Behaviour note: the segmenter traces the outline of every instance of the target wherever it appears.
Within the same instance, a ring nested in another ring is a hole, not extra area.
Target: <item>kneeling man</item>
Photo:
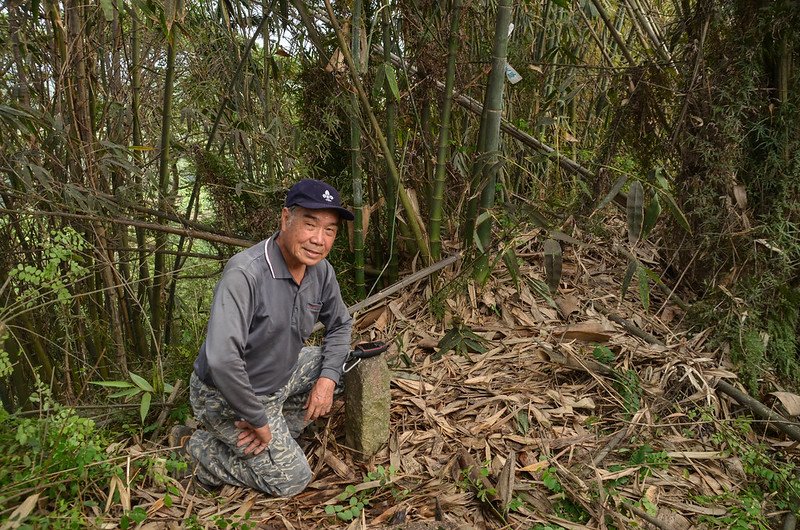
[[[341,219],[353,220],[353,215],[342,207],[338,191],[318,180],[301,180],[289,190],[281,216],[280,232],[231,258],[215,290],[205,341],[200,349],[190,381],[190,398],[194,413],[205,429],[194,431],[184,448],[196,465],[196,479],[205,486],[228,484],[252,488],[274,496],[292,496],[302,491],[312,479],[308,461],[295,439],[307,424],[330,411],[334,392],[350,347],[352,320],[343,301],[333,268],[325,258],[331,250]],[[323,347],[303,347],[317,321],[326,326]]]

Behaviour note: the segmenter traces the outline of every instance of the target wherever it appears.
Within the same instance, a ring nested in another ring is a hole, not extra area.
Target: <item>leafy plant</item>
[[[623,406],[627,414],[632,414],[638,411],[641,405],[641,386],[638,374],[633,370],[629,369],[624,372],[617,374],[615,380],[615,387],[620,394],[623,400]]]
[[[141,394],[140,405],[140,418],[143,425],[149,411],[156,384],[152,384],[140,376],[132,372],[129,372],[130,382],[117,380],[113,381],[93,381],[92,384],[109,388],[116,388],[120,390],[111,394],[109,398],[123,398],[127,399],[132,398]],[[167,394],[173,391],[174,387],[168,383],[163,383],[163,393]]]
[[[573,522],[582,523],[588,522],[590,515],[582,506],[571,499],[561,483],[555,468],[551,466],[545,469],[542,474],[541,480],[545,487],[555,495],[554,512],[564,518]]]
[[[474,333],[466,326],[456,321],[453,326],[438,343],[439,350],[434,354],[433,358],[438,360],[447,352],[452,350],[469,358],[468,352],[485,353],[487,350],[485,346],[486,340]]]
[[[612,350],[606,346],[602,345],[596,345],[592,352],[592,356],[599,362],[606,365],[611,366],[616,361],[616,356]]]
[[[38,493],[38,506],[47,506],[48,516],[44,520],[33,510],[26,520],[33,527],[44,526],[48,519],[63,519],[65,527],[84,527],[83,504],[76,504],[75,499],[80,498],[89,503],[97,501],[81,487],[87,482],[107,483],[120,470],[111,463],[106,451],[107,443],[106,434],[98,429],[93,420],[79,416],[74,409],[62,406],[54,400],[50,389],[38,379],[34,382],[36,390],[29,398],[41,414],[35,417],[9,414],[0,408],[0,476],[0,513],[9,514],[11,508],[19,504],[20,497],[29,494],[33,485]]]
[[[350,521],[359,516],[365,507],[369,506],[376,494],[391,483],[396,471],[393,466],[386,467],[379,465],[372,471],[368,472],[365,478],[365,482],[358,486],[349,484],[345,489],[336,499],[340,502],[336,504],[329,504],[325,506],[325,513],[329,515],[334,516],[343,521]],[[392,488],[392,494],[396,500],[407,494],[407,490],[399,490]],[[377,486],[365,486],[373,482],[378,482]]]

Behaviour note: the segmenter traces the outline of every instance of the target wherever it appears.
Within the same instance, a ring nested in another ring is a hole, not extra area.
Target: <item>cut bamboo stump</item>
[[[345,424],[346,444],[358,452],[363,460],[368,460],[388,441],[389,435],[390,405],[390,374],[385,358],[383,354],[361,361],[345,375]]]

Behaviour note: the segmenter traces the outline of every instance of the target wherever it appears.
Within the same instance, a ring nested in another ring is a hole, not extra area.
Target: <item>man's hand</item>
[[[243,451],[245,455],[257,455],[267,448],[272,438],[271,431],[268,424],[257,428],[252,426],[248,421],[235,421],[235,426],[242,430],[238,436],[237,447],[244,447]]]
[[[333,397],[335,386],[335,382],[325,377],[320,377],[315,384],[310,393],[306,404],[303,408],[306,410],[305,421],[312,421],[326,414],[330,411],[333,401]]]

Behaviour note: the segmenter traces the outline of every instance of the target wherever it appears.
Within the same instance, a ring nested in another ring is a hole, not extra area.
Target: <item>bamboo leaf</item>
[[[689,224],[688,220],[670,193],[666,191],[660,191],[666,201],[668,207],[673,216],[676,220],[681,226],[686,231],[691,234],[691,228]]]
[[[152,394],[146,391],[142,396],[140,407],[140,412],[141,422],[144,423],[146,416],[149,411],[152,397]]]
[[[558,306],[553,299],[546,283],[540,280],[531,278],[527,278],[529,285],[533,291],[546,301],[549,305],[555,309],[558,309]]]
[[[91,381],[90,384],[106,387],[113,388],[131,388],[134,386],[132,383],[125,381]]]
[[[638,271],[639,293],[642,304],[645,311],[649,311],[650,299],[650,290],[647,272],[644,267],[639,267]]]
[[[377,67],[374,81],[373,86],[372,94],[374,98],[378,99],[382,94],[383,96],[384,84],[387,82],[385,73],[386,69],[385,65],[381,65],[378,69]]]
[[[623,279],[621,293],[621,298],[624,298],[627,291],[630,285],[632,278],[638,267],[638,262],[634,259],[630,259],[625,275]]]
[[[154,390],[150,383],[140,376],[132,372],[129,372],[130,377],[134,384],[144,391],[149,392],[153,392]]]
[[[621,175],[614,184],[611,189],[608,193],[600,202],[595,209],[598,210],[602,209],[602,208],[613,200],[625,184],[627,183],[628,179],[627,175]]]
[[[648,206],[644,216],[644,221],[642,229],[642,238],[646,237],[654,227],[661,212],[661,206],[658,193],[654,193]]]
[[[385,64],[384,65],[386,79],[394,96],[396,100],[400,101],[400,94],[396,74],[394,69],[391,65]]]
[[[125,397],[125,398],[134,396],[143,391],[139,388],[133,387],[134,388],[129,388],[110,394],[108,398],[117,399],[115,398]]]
[[[557,291],[560,282],[562,271],[562,251],[559,243],[553,239],[549,239],[544,242],[544,257],[545,271],[547,280],[547,284],[551,293]]]
[[[515,287],[519,287],[519,275],[520,277],[519,267],[516,254],[513,248],[507,248],[503,253],[502,258],[514,283]]]
[[[635,244],[641,236],[644,216],[644,191],[642,185],[639,181],[634,181],[630,187],[627,198],[627,217],[628,239],[630,244]]]

